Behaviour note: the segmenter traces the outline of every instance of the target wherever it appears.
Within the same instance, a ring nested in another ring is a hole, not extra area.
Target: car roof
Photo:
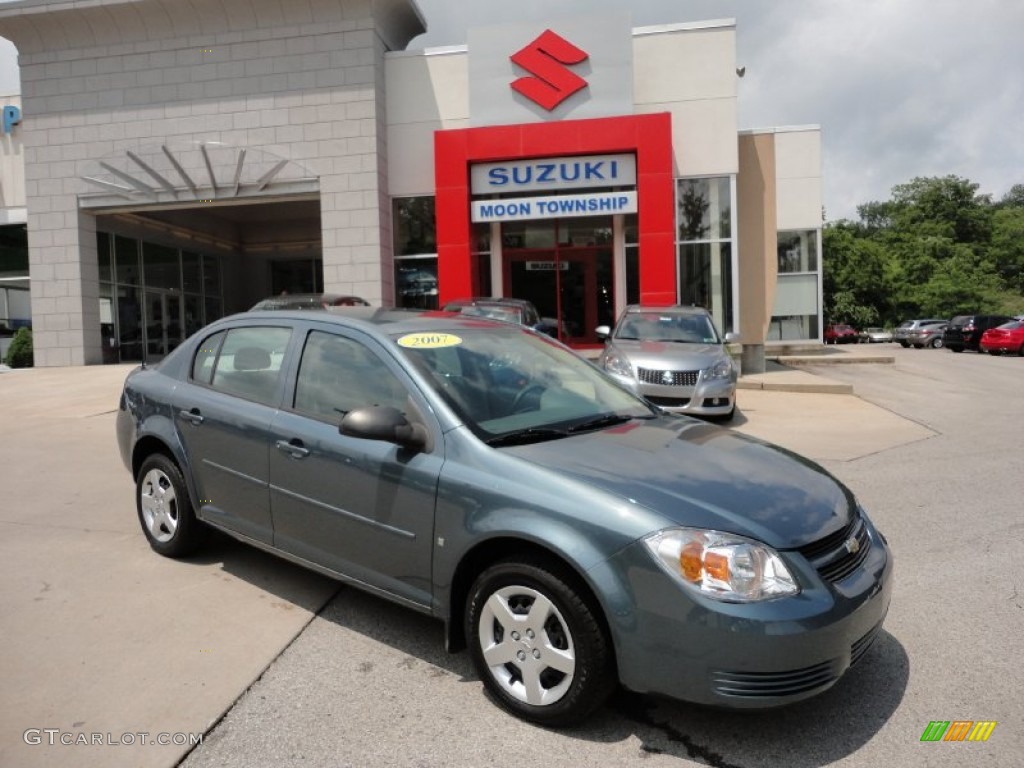
[[[651,312],[681,314],[708,315],[710,314],[707,309],[693,305],[641,305],[635,304],[626,306],[624,313],[632,313]]]
[[[460,306],[483,305],[498,305],[524,307],[532,303],[523,299],[507,297],[471,297],[469,298],[462,298],[445,302],[444,307]]]
[[[428,331],[489,328],[520,328],[520,326],[478,317],[440,310],[417,310],[413,309],[342,306],[316,310],[252,311],[228,317],[214,324],[240,319],[251,320],[253,324],[262,319],[274,322],[286,320],[307,321],[313,320],[335,324],[341,327],[351,327],[391,335]]]

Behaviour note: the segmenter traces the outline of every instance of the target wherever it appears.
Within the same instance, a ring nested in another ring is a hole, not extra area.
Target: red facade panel
[[[459,297],[479,293],[471,263],[469,166],[475,163],[543,157],[634,152],[637,158],[637,177],[641,302],[646,303],[674,303],[676,295],[676,269],[674,227],[674,204],[671,117],[665,113],[594,119],[461,129],[435,132],[435,174],[438,256],[438,287],[440,304]]]

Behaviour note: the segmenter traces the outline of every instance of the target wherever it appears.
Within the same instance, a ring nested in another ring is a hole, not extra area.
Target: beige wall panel
[[[821,179],[816,177],[783,179],[777,179],[778,221],[778,230],[786,230],[816,229],[822,227]]]
[[[686,29],[634,36],[634,97],[637,104],[673,103],[693,100],[723,98],[736,100],[735,48],[735,27],[729,26],[709,29]]]
[[[388,124],[393,125],[431,121],[444,123],[454,120],[465,120],[469,118],[468,56],[465,52],[454,53],[414,55],[405,54],[385,56],[386,97],[386,112]]]
[[[672,129],[676,176],[720,175],[736,173],[738,166],[736,131],[736,103],[734,99],[716,99],[680,103],[669,105],[637,105],[636,113],[641,114],[669,111],[672,116]]]
[[[822,177],[822,158],[821,133],[819,129],[812,130],[776,131],[775,136],[778,178],[789,178]]]

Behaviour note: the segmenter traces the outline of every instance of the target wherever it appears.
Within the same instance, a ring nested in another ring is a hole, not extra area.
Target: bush
[[[12,368],[19,368],[32,367],[34,362],[32,334],[30,330],[26,328],[22,328],[17,331],[12,340],[5,360],[6,364]]]

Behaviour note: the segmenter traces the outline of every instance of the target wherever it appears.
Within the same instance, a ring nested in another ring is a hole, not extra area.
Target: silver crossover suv
[[[596,333],[607,341],[599,360],[600,366],[631,389],[666,411],[711,417],[726,421],[733,417],[735,409],[735,394],[738,371],[724,344],[740,340],[738,334],[729,333],[720,338],[710,315],[705,309],[689,306],[654,307],[628,306],[612,332],[607,326],[597,327]]]

